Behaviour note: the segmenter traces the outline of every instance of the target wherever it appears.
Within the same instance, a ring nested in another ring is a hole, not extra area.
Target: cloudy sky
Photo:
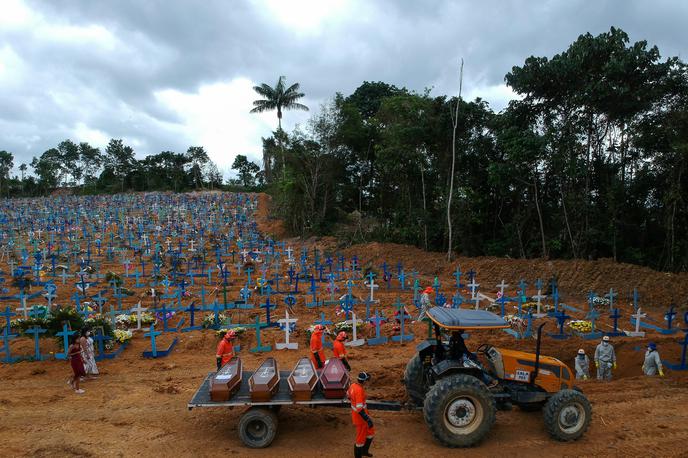
[[[338,91],[348,95],[365,80],[382,81],[420,91],[430,87],[435,95],[456,93],[458,82],[458,59],[464,57],[464,97],[483,97],[498,111],[514,96],[503,82],[504,74],[531,55],[550,56],[563,50],[582,33],[598,34],[616,25],[629,33],[632,41],[643,40],[658,45],[663,56],[679,55],[685,60],[688,1],[574,0],[549,1],[341,0],[148,0],[56,1],[0,0],[0,148],[15,153],[15,165],[29,160],[66,138],[104,147],[110,138],[123,138],[140,157],[165,150],[184,152],[191,145],[202,145],[227,175],[235,154],[245,154],[259,163],[261,139],[276,128],[276,113],[248,114],[255,96],[251,87],[260,82],[275,83],[279,75],[286,75],[288,83],[298,81],[306,95],[304,102],[314,110]],[[306,121],[308,113],[286,112],[284,128]]]

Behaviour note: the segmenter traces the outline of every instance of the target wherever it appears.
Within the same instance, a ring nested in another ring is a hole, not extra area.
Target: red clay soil
[[[217,339],[212,330],[178,334],[179,343],[169,357],[151,361],[140,356],[150,342],[137,333],[131,344],[117,359],[100,362],[101,378],[83,383],[86,394],[76,395],[65,385],[71,367],[60,361],[28,362],[0,366],[0,441],[4,456],[277,456],[292,457],[325,455],[333,457],[351,456],[354,433],[348,409],[282,408],[277,438],[267,450],[246,449],[237,437],[237,425],[242,409],[187,409],[187,403],[207,373],[214,370]],[[453,452],[435,443],[419,412],[371,412],[378,432],[371,451],[378,457],[493,456],[688,456],[686,441],[688,434],[688,373],[668,373],[666,378],[641,376],[644,345],[650,340],[657,342],[663,358],[675,361],[680,357],[677,337],[649,333],[645,339],[613,338],[620,364],[612,383],[592,381],[579,383],[593,405],[593,419],[586,436],[574,443],[556,443],[545,431],[541,413],[498,412],[494,429],[480,446]],[[408,246],[372,243],[342,250],[379,266],[383,259],[393,266],[400,260],[407,270],[416,269],[427,283],[437,274],[447,286],[457,262],[464,270],[475,269],[484,294],[493,295],[500,280],[514,284],[522,277],[528,279],[558,275],[564,302],[583,309],[588,288],[600,292],[613,287],[625,293],[638,286],[651,318],[662,325],[662,311],[672,296],[686,300],[686,275],[668,275],[640,267],[606,262],[519,260],[488,258],[461,258],[449,265],[440,253],[426,253]],[[349,349],[354,373],[364,369],[374,376],[369,388],[369,398],[404,401],[403,369],[427,331],[425,324],[416,323],[411,326],[416,337],[413,343]],[[295,311],[299,322],[294,338],[300,345],[299,351],[274,351],[259,356],[245,350],[256,344],[252,331],[240,338],[244,369],[255,369],[267,355],[275,357],[282,370],[290,370],[307,351],[307,339],[303,330],[321,311],[305,309],[301,297]],[[591,357],[597,342],[573,338],[561,342],[545,336],[542,351],[572,365],[576,349],[583,347]],[[534,352],[535,340],[516,340],[501,331],[474,333],[466,342],[472,350],[482,342]],[[390,317],[397,296],[410,305],[411,293],[381,289],[377,295],[380,311]],[[257,219],[263,232],[284,231],[280,222],[269,218],[264,195]],[[31,354],[34,342],[22,337],[12,343],[13,354]],[[263,333],[263,344],[283,340],[283,334],[274,328]],[[247,323],[257,312],[233,313],[232,322]],[[629,305],[623,299],[621,327],[629,330]],[[55,343],[44,339],[43,352],[56,351]],[[361,298],[368,294],[359,281],[354,293]],[[332,240],[315,241],[325,249],[335,246]],[[240,284],[232,285],[230,297],[237,297]],[[603,329],[611,324],[605,316],[599,324]],[[390,324],[382,326],[386,336],[393,332]],[[161,344],[167,344],[173,336],[164,335]],[[138,299],[130,298],[124,307],[133,305]],[[338,318],[329,310],[327,316],[333,321]],[[306,242],[292,240],[295,248]],[[549,324],[547,330],[553,333],[555,325]]]

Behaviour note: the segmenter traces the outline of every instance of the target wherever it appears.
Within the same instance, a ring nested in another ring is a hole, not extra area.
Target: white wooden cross
[[[137,305],[137,306],[132,308],[131,311],[136,313],[137,317],[137,326],[136,330],[140,330],[141,328],[141,313],[148,310],[148,308],[145,308],[141,307],[141,301],[139,301]],[[154,289],[153,291],[153,295],[155,295]]]
[[[543,290],[539,289],[537,291],[537,295],[531,297],[534,299],[536,299],[537,303],[537,311],[534,317],[539,318],[544,317],[542,316],[546,315],[541,313],[541,303],[542,299],[546,298],[548,296],[542,295],[542,291]]]
[[[507,283],[506,285],[503,279],[500,284],[496,285],[497,288],[500,288],[500,296],[501,298],[504,294],[504,292],[505,288],[509,286]]]
[[[197,251],[194,248],[195,241],[190,239],[189,244],[190,247],[189,247],[188,251],[193,252]]]
[[[249,252],[245,249],[241,251],[242,261],[245,262]]]
[[[356,314],[352,311],[351,316],[352,314],[352,319],[345,322],[352,325],[352,339],[344,344],[347,346],[360,346],[364,344],[366,340],[357,338],[357,325],[359,321],[356,318]]]
[[[24,318],[27,319],[28,317],[28,312],[34,307],[32,306],[28,306],[26,302],[26,298],[22,296],[21,301],[21,303],[22,307],[20,307],[16,308],[16,311],[21,312],[23,312]]]
[[[365,286],[370,288],[370,296],[369,298],[370,302],[374,302],[374,290],[380,287],[379,286],[378,284],[375,284],[374,279],[369,282],[371,283],[365,283]]]
[[[293,250],[291,247],[288,247],[285,251],[287,254],[289,262],[293,260],[292,256]]]
[[[648,315],[641,313],[641,308],[639,307],[635,315],[631,315],[635,320],[635,331],[624,331],[628,336],[635,337],[644,337],[646,333],[644,331],[640,331],[641,319]]]
[[[277,350],[286,349],[291,349],[293,350],[298,349],[298,343],[294,342],[290,342],[290,324],[295,323],[299,320],[297,319],[290,319],[288,310],[285,310],[286,318],[277,320],[281,324],[285,327],[285,342],[277,343],[275,345]]]
[[[473,279],[470,284],[466,285],[471,289],[471,300],[475,300],[476,296],[476,290],[478,286],[479,288],[479,284],[475,283],[475,279]]]

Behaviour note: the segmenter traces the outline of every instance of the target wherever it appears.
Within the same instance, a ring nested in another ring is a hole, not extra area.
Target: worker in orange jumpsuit
[[[338,333],[338,334],[333,344],[333,352],[335,357],[341,360],[344,365],[349,372],[352,370],[348,362],[347,353],[344,343],[348,336],[347,336],[346,332],[342,331]]]
[[[372,421],[368,414],[366,403],[366,393],[363,385],[371,378],[369,374],[365,372],[360,372],[357,378],[357,382],[351,384],[347,393],[349,399],[351,404],[352,414],[352,421],[356,428],[356,437],[354,451],[354,458],[369,457],[374,456],[369,453],[369,448],[372,442],[375,433]]]
[[[323,342],[322,337],[325,330],[324,326],[318,324],[314,328],[314,330],[311,336],[310,343],[311,358],[317,370],[318,369],[323,369],[325,362],[325,354],[323,350]]]
[[[231,360],[235,355],[233,340],[236,338],[236,334],[234,330],[229,330],[225,335],[223,339],[218,343],[216,354],[216,358],[217,370],[219,371],[221,367]]]

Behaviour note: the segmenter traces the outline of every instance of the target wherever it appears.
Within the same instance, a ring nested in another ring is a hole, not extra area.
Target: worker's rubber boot
[[[359,447],[355,445],[354,446],[354,458],[362,458],[363,447]]]
[[[367,438],[364,446],[362,451],[362,455],[360,456],[367,457],[371,457],[373,456],[369,451],[370,446],[373,440],[372,438]]]

